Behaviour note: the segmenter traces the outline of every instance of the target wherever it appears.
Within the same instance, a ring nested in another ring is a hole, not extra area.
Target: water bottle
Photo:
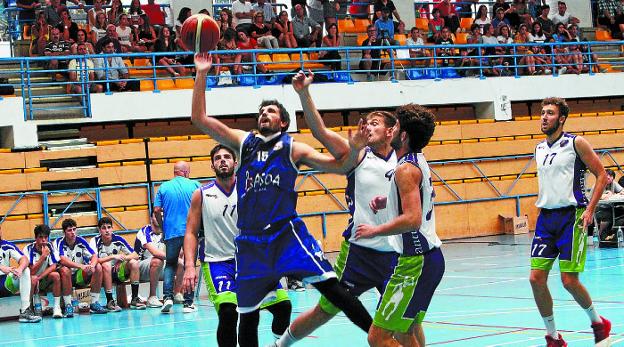
[[[595,226],[593,231],[592,242],[592,243],[594,247],[599,247],[599,231],[597,227]]]
[[[78,312],[79,306],[79,302],[77,298],[77,295],[75,287],[72,287],[72,297],[71,304],[74,308],[74,311],[77,312]]]
[[[618,244],[617,242],[618,248],[623,247],[624,247],[624,234],[621,227],[618,227],[617,232],[617,238]]]
[[[42,307],[41,300],[38,294],[35,294],[33,297],[33,306],[35,315],[40,316],[41,316],[42,312]]]

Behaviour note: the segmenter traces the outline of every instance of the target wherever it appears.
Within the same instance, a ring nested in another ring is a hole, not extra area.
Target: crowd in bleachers
[[[606,71],[597,65],[597,56],[591,52],[578,26],[580,21],[567,8],[565,2],[559,1],[555,12],[548,5],[533,1],[515,0],[511,3],[499,0],[489,7],[476,1],[457,1],[443,0],[432,5],[417,5],[415,27],[407,26],[392,0],[371,0],[370,6],[354,5],[349,0],[291,0],[290,12],[265,0],[235,0],[230,7],[223,7],[215,17],[221,29],[221,38],[217,46],[218,50],[276,49],[281,48],[319,47],[320,53],[309,57],[322,63],[325,69],[340,70],[348,63],[345,52],[321,48],[345,46],[345,31],[358,34],[357,45],[368,46],[410,45],[409,56],[399,56],[398,50],[363,49],[359,69],[366,70],[369,78],[389,68],[388,58],[391,54],[402,65],[412,67],[428,67],[434,64],[432,57],[437,57],[436,66],[456,68],[461,76],[480,75],[492,76],[578,73]],[[153,61],[173,78],[192,73],[192,57],[178,53],[183,50],[176,38],[185,19],[192,15],[191,9],[185,7],[180,10],[171,28],[166,25],[164,10],[152,0],[142,6],[139,0],[133,0],[129,8],[124,8],[120,0],[93,0],[93,6],[87,10],[87,23],[80,25],[73,21],[67,7],[58,0],[49,0],[44,7],[36,0],[18,0],[20,19],[34,19],[34,24],[30,28],[31,42],[30,55],[62,56],[72,54],[171,52]],[[256,60],[256,71],[267,73],[267,63],[257,55],[241,52],[214,54],[214,74],[240,74]],[[624,25],[623,0],[599,0],[598,5],[598,24],[609,30],[614,38],[621,38]],[[108,64],[99,64],[103,71],[97,71],[99,58],[81,65],[96,66],[94,78],[129,78],[127,61],[110,58]],[[107,90],[139,90],[139,81],[124,81],[107,85],[94,83],[89,86],[92,93]],[[445,45],[470,44],[485,46],[437,48],[416,47],[426,44]],[[49,69],[66,69],[71,61],[50,60]],[[78,66],[76,73],[65,76],[72,82],[85,75],[80,73],[82,66]],[[575,44],[538,46],[533,44],[579,42]],[[513,43],[530,45],[513,47],[496,45]],[[114,67],[106,72],[104,67]],[[112,44],[113,50],[105,49]]]

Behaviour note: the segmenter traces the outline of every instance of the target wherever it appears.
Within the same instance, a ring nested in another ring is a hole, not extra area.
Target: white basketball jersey
[[[239,231],[236,225],[238,220],[237,209],[237,200],[236,186],[233,187],[231,192],[225,192],[214,180],[200,188],[202,196],[202,220],[205,238],[199,252],[200,260],[206,262],[213,262],[229,260],[234,258],[235,254],[234,238],[238,235]]]
[[[30,275],[41,275],[49,266],[53,266],[59,262],[58,258],[53,247],[51,243],[47,243],[42,247],[46,247],[50,250],[50,254],[48,255],[46,260],[44,260],[37,273],[33,273]],[[25,246],[23,250],[24,255],[28,257],[30,265],[33,265],[38,262],[41,257],[41,252],[37,251],[35,241]]]
[[[433,201],[435,194],[433,187],[429,165],[422,153],[414,153],[410,152],[403,156],[397,164],[397,168],[402,165],[413,165],[419,168],[422,173],[422,179],[420,185],[420,193],[422,213],[422,221],[419,229],[402,233],[403,234],[390,236],[390,243],[399,254],[409,256],[424,254],[434,248],[439,248],[442,243],[436,233],[435,226],[435,217]],[[403,214],[401,200],[393,172],[392,179],[392,186],[388,196],[387,207],[389,220],[394,219]]]
[[[576,136],[571,134],[563,133],[559,139],[550,145],[545,140],[536,146],[535,155],[539,188],[539,192],[536,206],[540,208],[552,209],[571,206],[583,207],[587,205],[587,200],[584,194],[585,188],[585,176],[587,168],[576,152],[574,141]]]
[[[387,219],[387,214],[386,210],[381,210],[374,214],[369,205],[372,199],[377,196],[387,196],[390,189],[392,173],[396,167],[397,161],[396,155],[394,151],[389,154],[387,158],[383,158],[374,153],[369,147],[366,147],[364,157],[357,167],[349,173],[345,197],[352,217],[344,235],[351,243],[379,251],[386,252],[390,252],[394,250],[390,244],[387,236],[379,236],[368,239],[354,239],[354,230],[359,224],[378,225],[383,224]]]

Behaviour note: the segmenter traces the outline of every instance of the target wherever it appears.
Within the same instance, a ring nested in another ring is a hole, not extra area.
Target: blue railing
[[[216,64],[207,81],[207,89],[220,87],[219,82],[227,79],[215,72],[227,70],[240,71],[236,76],[231,76],[234,85],[258,87],[284,83],[284,79],[300,69],[313,69],[328,82],[354,83],[358,80],[373,80],[386,78],[393,82],[403,79],[432,79],[439,81],[444,79],[471,76],[482,79],[499,76],[512,76],[516,78],[536,74],[546,74],[556,77],[565,70],[593,75],[598,71],[618,71],[624,67],[624,61],[619,57],[624,41],[597,42],[537,43],[486,45],[463,44],[455,45],[344,47],[303,48],[271,50],[262,49],[213,52],[213,57],[246,56],[245,62],[223,62]],[[111,83],[128,82],[136,88],[159,92],[163,89],[176,89],[182,80],[193,78],[189,76],[171,76],[160,62],[160,57],[176,55],[180,57],[188,56],[192,52],[161,52],[157,53],[140,53],[87,55],[55,57],[0,58],[0,63],[14,63],[16,67],[10,70],[0,70],[0,78],[8,75],[16,78],[7,84],[19,89],[18,95],[24,99],[24,120],[33,120],[38,111],[77,110],[85,117],[91,117],[90,103],[91,91],[83,87],[95,83],[101,85],[104,92],[110,94],[113,89]],[[50,69],[45,67],[51,59],[68,61],[76,58],[78,80],[57,82],[45,78],[49,75],[68,74],[67,68]],[[89,68],[86,59],[98,59],[121,56],[130,71],[128,78],[110,78],[115,69],[108,66],[108,59],[103,59],[102,67]],[[362,51],[378,51],[381,58],[370,58],[370,68],[360,68]],[[45,87],[52,88],[60,86],[71,87],[70,92],[35,94],[37,90]],[[42,101],[69,100],[73,100],[75,105],[39,106]],[[317,58],[319,52],[338,53],[331,59]],[[420,56],[409,57],[409,50],[420,50]],[[185,67],[191,70],[194,65],[177,63],[174,67]],[[555,47],[570,49],[561,53],[555,53]],[[575,56],[581,63],[563,61]],[[102,77],[93,79],[89,75],[89,71]],[[340,66],[340,70],[331,70],[331,64]],[[88,73],[79,73],[83,68]],[[152,81],[146,84],[139,81]]]

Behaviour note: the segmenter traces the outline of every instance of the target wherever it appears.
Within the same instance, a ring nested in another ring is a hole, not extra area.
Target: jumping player
[[[205,233],[204,242],[200,245],[199,254],[203,273],[210,300],[214,305],[218,315],[217,342],[220,347],[237,347],[236,329],[238,320],[236,292],[237,291],[235,250],[234,239],[239,234],[236,225],[238,217],[237,208],[236,180],[234,176],[234,171],[237,164],[234,151],[219,144],[211,150],[211,166],[216,174],[216,180],[205,185],[194,192],[187,221],[187,230],[184,247],[186,259],[194,260],[198,241],[197,236],[201,224]],[[275,299],[261,306],[273,314],[272,331],[277,338],[284,333],[288,326],[292,309],[286,290],[278,287]],[[191,261],[185,265],[185,280],[192,290],[196,279],[195,264]]]
[[[425,338],[422,323],[434,292],[441,280],[445,269],[444,258],[440,249],[442,243],[435,232],[435,216],[433,208],[434,193],[430,169],[422,150],[428,143],[435,129],[435,117],[429,110],[413,103],[397,108],[396,113],[399,124],[393,140],[393,146],[396,150],[399,161],[392,175],[392,185],[386,200],[378,198],[371,201],[371,207],[375,210],[387,208],[388,222],[378,226],[362,224],[357,226],[356,239],[385,235],[390,237],[390,241],[394,248],[400,255],[396,266],[376,311],[372,327],[369,332],[368,341],[371,346],[425,346]]]
[[[278,101],[265,101],[259,106],[258,123],[259,135],[230,128],[214,117],[206,116],[205,87],[206,72],[211,68],[211,57],[204,53],[194,57],[197,74],[193,93],[192,120],[195,125],[221,143],[239,152],[240,164],[237,171],[238,223],[240,234],[236,239],[237,285],[238,312],[241,313],[239,328],[239,343],[242,347],[258,345],[257,327],[259,320],[258,308],[268,299],[275,297],[274,290],[281,277],[290,275],[304,279],[307,283],[311,283],[334,304],[344,311],[349,318],[361,329],[368,331],[371,323],[370,316],[362,304],[341,287],[334,272],[315,239],[309,233],[296,212],[297,193],[294,188],[299,166],[303,164],[319,170],[337,172],[344,166],[358,159],[351,156],[336,159],[318,152],[308,145],[296,142],[286,133],[290,122],[288,112]],[[362,125],[356,134],[351,137],[351,145],[359,150],[365,145],[365,130]]]
[[[398,256],[390,244],[388,237],[382,236],[366,239],[354,239],[354,226],[362,224],[378,225],[386,221],[385,212],[376,213],[371,210],[369,203],[374,197],[387,194],[390,189],[390,177],[397,164],[397,159],[391,144],[396,118],[391,112],[375,111],[366,116],[369,133],[367,146],[356,154],[358,159],[355,165],[344,168],[348,181],[346,192],[346,198],[351,216],[349,223],[343,235],[345,239],[342,243],[341,248],[334,267],[341,283],[351,294],[358,296],[374,287],[382,294],[396,264]],[[348,141],[325,126],[309,92],[309,88],[314,76],[311,71],[307,76],[300,71],[293,79],[293,86],[300,96],[306,122],[312,131],[313,136],[319,140],[333,155],[338,157],[349,154],[350,148]],[[335,316],[340,310],[330,303],[325,297],[321,297],[319,303],[312,309],[299,315],[275,346],[288,347],[298,340],[308,335]]]
[[[610,321],[598,315],[593,305],[590,295],[579,279],[579,273],[584,271],[586,255],[586,228],[592,222],[595,208],[607,182],[606,171],[591,146],[585,138],[565,133],[563,127],[570,109],[563,98],[547,98],[542,101],[541,122],[541,130],[548,138],[536,146],[535,153],[539,190],[536,206],[541,209],[537,222],[531,249],[531,268],[530,281],[537,306],[545,324],[547,332],[546,339],[548,347],[567,346],[561,335],[556,330],[553,311],[553,301],[547,285],[548,274],[558,256],[563,286],[570,292],[577,303],[585,310],[591,321],[596,344],[603,342],[608,344],[611,325]],[[587,169],[597,178],[590,201],[584,195],[585,174]]]

